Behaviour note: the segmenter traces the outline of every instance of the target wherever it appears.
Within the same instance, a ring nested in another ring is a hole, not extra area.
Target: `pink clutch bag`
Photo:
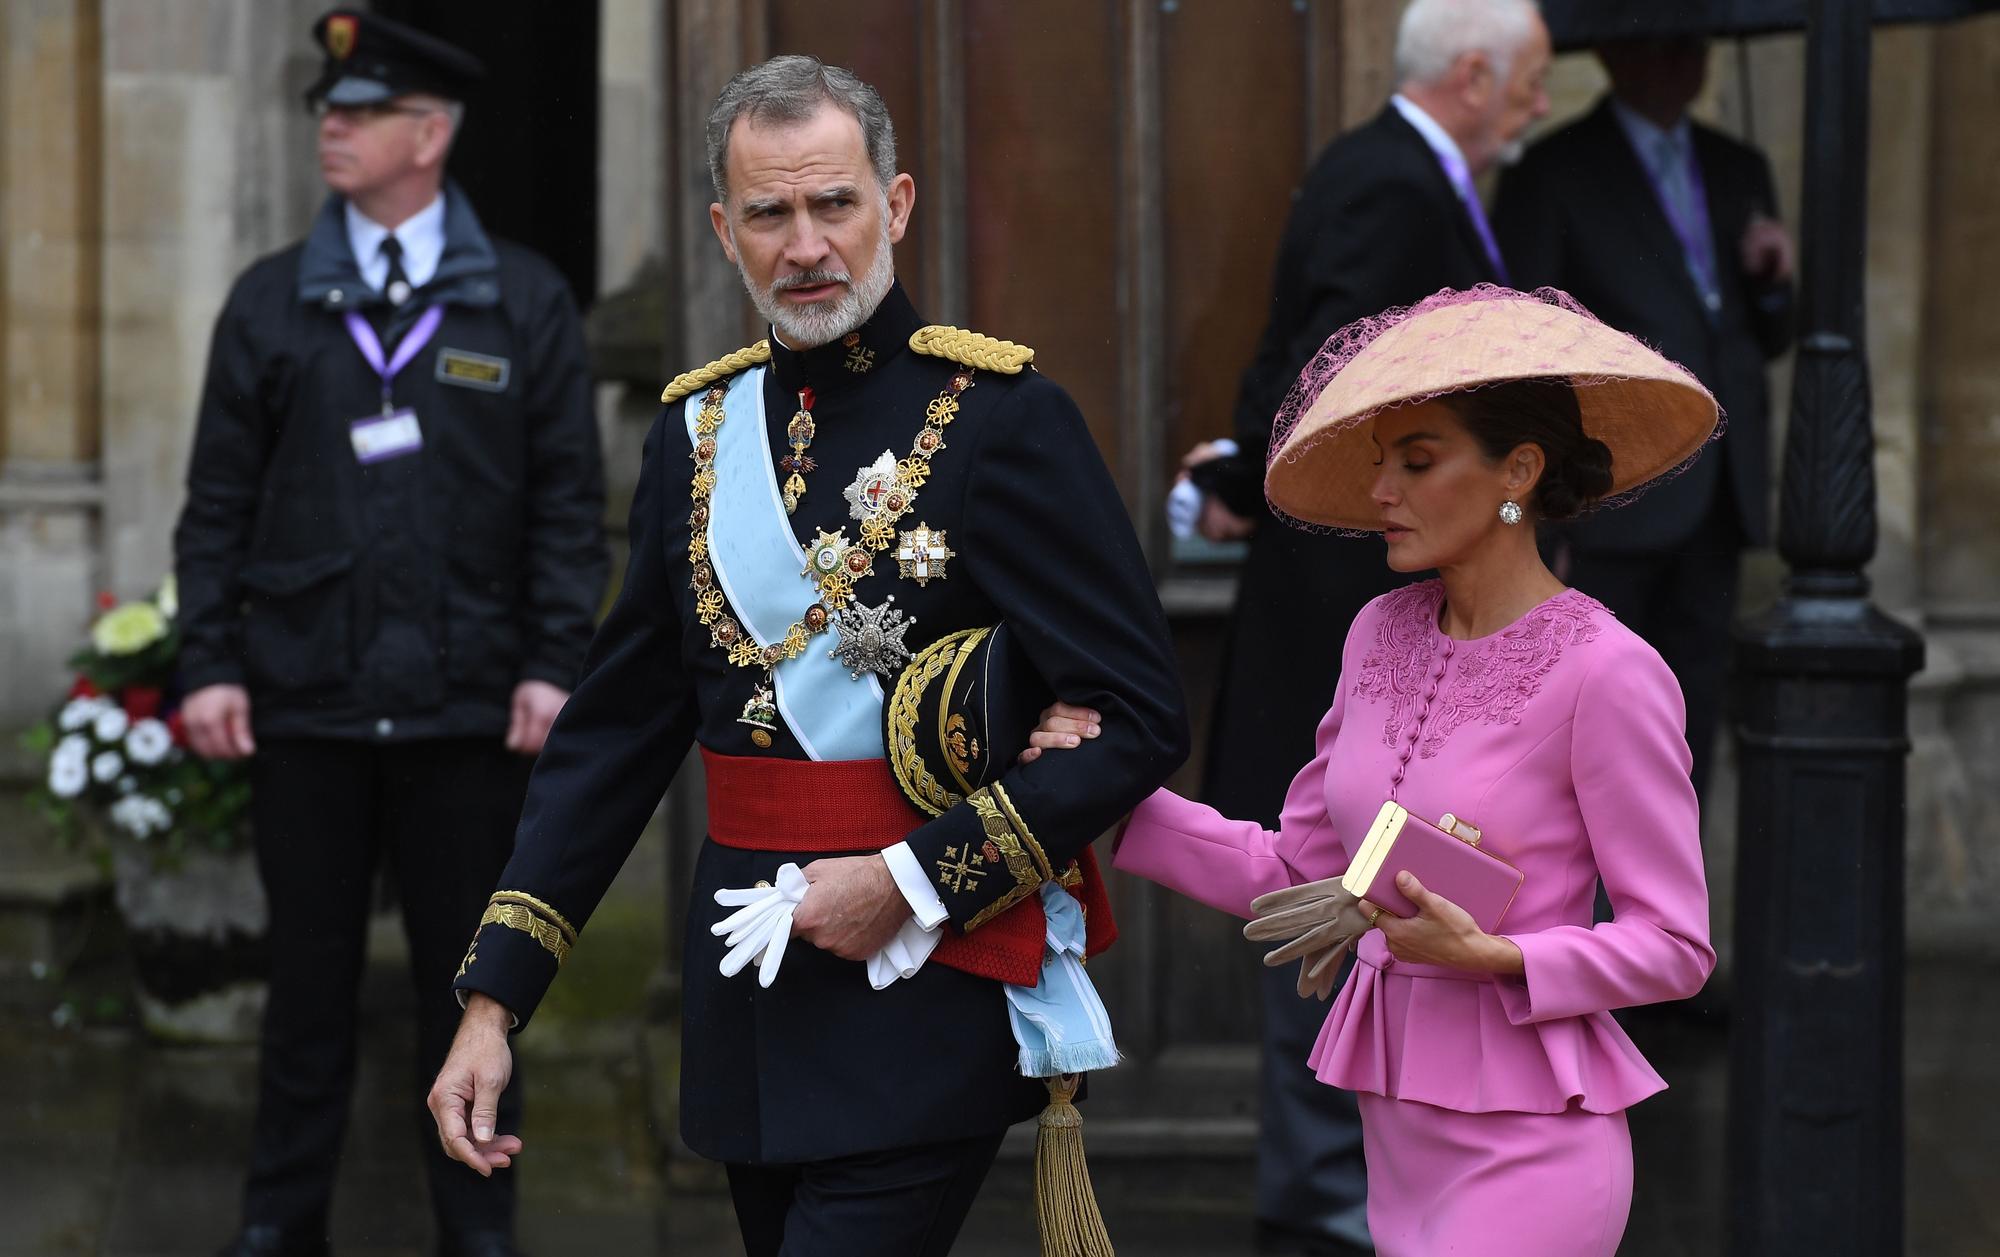
[[[1395,886],[1396,875],[1406,870],[1414,875],[1425,889],[1444,897],[1468,912],[1484,933],[1495,933],[1522,884],[1523,874],[1512,865],[1478,848],[1479,830],[1447,814],[1436,825],[1391,802],[1385,802],[1342,880],[1343,888],[1399,917],[1415,916],[1416,908]]]

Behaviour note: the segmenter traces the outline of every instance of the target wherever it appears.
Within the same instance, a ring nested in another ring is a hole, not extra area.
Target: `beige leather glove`
[[[1300,958],[1299,995],[1326,1000],[1332,992],[1342,958],[1370,925],[1358,899],[1342,887],[1337,876],[1261,895],[1252,902],[1253,919],[1244,926],[1243,935],[1251,941],[1284,941],[1264,957],[1265,965],[1275,967]]]

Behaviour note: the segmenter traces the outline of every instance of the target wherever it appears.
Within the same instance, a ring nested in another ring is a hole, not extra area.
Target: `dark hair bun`
[[[1444,398],[1489,458],[1500,459],[1522,444],[1537,444],[1545,455],[1545,467],[1532,500],[1533,513],[1541,520],[1564,521],[1583,513],[1609,492],[1613,483],[1610,447],[1585,433],[1575,391],[1567,379],[1543,377],[1505,381]]]
[[[1552,457],[1537,487],[1535,501],[1537,515],[1544,520],[1560,521],[1574,518],[1604,496],[1612,486],[1612,457],[1610,449],[1602,442],[1579,432],[1576,444],[1559,459]]]

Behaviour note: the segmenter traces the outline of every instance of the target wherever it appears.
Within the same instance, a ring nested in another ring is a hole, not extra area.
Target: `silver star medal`
[[[855,601],[833,617],[839,643],[827,655],[850,669],[851,679],[858,680],[866,673],[888,674],[900,671],[911,659],[911,652],[902,639],[915,622],[893,608],[894,596],[890,595],[878,607],[870,608]]]
[[[849,502],[852,519],[866,521],[884,510],[896,489],[897,479],[896,459],[891,451],[885,450],[871,465],[859,469],[854,481],[843,490],[843,496]]]

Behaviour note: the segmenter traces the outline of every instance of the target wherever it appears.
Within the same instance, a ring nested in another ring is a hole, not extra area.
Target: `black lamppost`
[[[1922,664],[1922,639],[1870,605],[1864,567],[1877,545],[1870,398],[1863,326],[1870,23],[1869,0],[1809,0],[1801,258],[1801,322],[1783,470],[1779,548],[1790,569],[1782,597],[1769,612],[1738,627],[1736,715],[1741,772],[1729,1146],[1732,1254],[1872,1257],[1900,1253],[1903,1245],[1902,986],[1907,681]]]

